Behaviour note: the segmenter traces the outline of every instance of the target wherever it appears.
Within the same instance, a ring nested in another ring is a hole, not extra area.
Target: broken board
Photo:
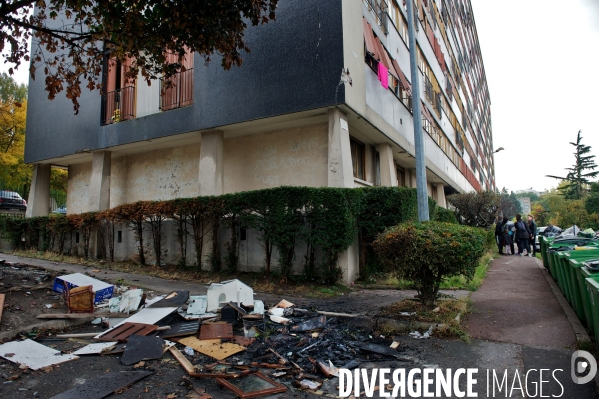
[[[200,329],[199,340],[226,339],[233,339],[233,331],[232,324],[228,323],[220,324],[210,324],[206,323],[201,325]]]
[[[137,335],[132,335],[127,342],[124,353],[121,358],[121,362],[125,365],[131,365],[143,360],[158,359],[162,358],[164,350],[163,346],[165,341],[162,338]]]
[[[103,342],[99,343],[93,343],[83,347],[72,353],[74,355],[96,355],[101,354],[104,352],[108,352],[112,350],[117,346],[117,342]]]
[[[25,365],[31,369],[35,370],[77,359],[79,357],[68,353],[61,356],[61,352],[53,349],[29,339],[21,341],[13,341],[0,345],[0,357],[18,364]]]
[[[105,341],[118,341],[122,342],[128,340],[130,336],[135,335],[147,335],[155,331],[159,327],[155,325],[136,323],[132,323],[126,322],[103,334],[94,338]]]
[[[123,388],[154,373],[147,371],[127,371],[125,372],[112,372],[101,376],[95,379],[87,381],[85,384],[77,386],[60,394],[54,396],[49,399],[101,399],[113,393],[119,389]]]
[[[207,340],[200,340],[194,337],[189,337],[179,340],[180,344],[188,346],[201,353],[217,360],[222,360],[232,355],[246,350],[246,348],[240,345],[233,343],[222,343],[221,339]]]
[[[179,322],[175,324],[171,324],[170,329],[159,332],[157,335],[163,338],[167,338],[182,337],[192,335],[196,335],[199,329],[200,325],[200,321],[186,321],[184,322]]]
[[[151,308],[164,308],[173,307],[178,308],[185,304],[189,297],[189,291],[173,291],[168,295],[160,300],[146,307]]]

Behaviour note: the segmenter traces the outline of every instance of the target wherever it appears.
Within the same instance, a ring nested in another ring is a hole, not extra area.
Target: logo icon
[[[571,359],[571,376],[574,383],[579,384],[584,384],[592,381],[597,373],[597,363],[594,357],[589,352],[580,350],[573,353]]]

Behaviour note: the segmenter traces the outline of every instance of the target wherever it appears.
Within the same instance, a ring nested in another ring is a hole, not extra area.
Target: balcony
[[[106,93],[102,97],[102,125],[106,125],[119,122],[124,120],[133,119],[135,116],[135,86],[127,86],[127,87]]]
[[[172,109],[179,108],[191,105],[193,102],[193,68],[177,73],[169,78],[160,78],[160,110],[164,111]]]

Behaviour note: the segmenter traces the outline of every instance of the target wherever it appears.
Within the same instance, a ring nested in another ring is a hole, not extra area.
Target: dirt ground
[[[13,331],[17,334],[22,328],[43,322],[36,316],[47,313],[66,313],[67,309],[64,298],[52,290],[54,275],[45,270],[21,264],[0,265],[0,293],[5,294],[5,298],[0,326],[0,332]]]

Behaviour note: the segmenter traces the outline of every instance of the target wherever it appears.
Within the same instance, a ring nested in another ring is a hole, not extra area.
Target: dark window
[[[247,229],[245,228],[240,228],[240,241],[244,241],[247,240]]]
[[[122,241],[122,231],[117,231],[117,243],[121,243]]]
[[[405,169],[397,165],[396,165],[397,185],[399,187],[404,187],[406,186]]]
[[[80,236],[79,232],[76,232],[75,237],[75,243],[79,243],[80,241]]]
[[[365,167],[364,169],[365,161],[365,146],[361,143],[354,139],[350,138],[350,144],[352,160],[353,171],[354,177],[365,181]]]
[[[193,81],[194,59],[194,54],[188,50],[185,57],[182,62],[182,70],[169,78],[165,79],[161,77],[160,82],[161,92],[160,105],[160,109],[164,111],[187,106],[193,104]],[[170,53],[165,53],[167,63],[172,64],[179,62],[177,55]]]
[[[376,152],[375,153],[375,171],[376,175],[375,180],[375,185],[377,186],[381,186],[381,175],[380,171],[381,171],[380,159],[380,155],[378,151]]]

